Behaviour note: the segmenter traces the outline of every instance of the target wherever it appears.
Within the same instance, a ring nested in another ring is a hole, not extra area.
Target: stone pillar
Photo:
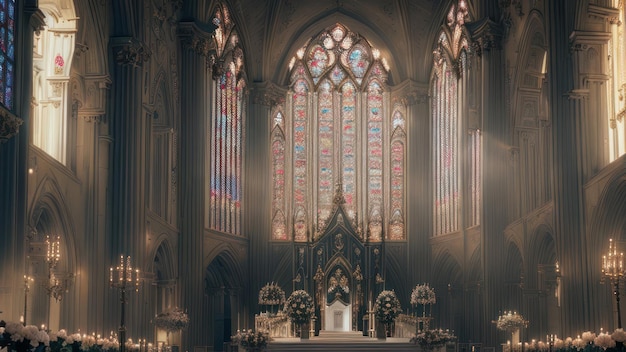
[[[110,45],[112,56],[111,74],[114,79],[111,91],[111,115],[110,123],[112,135],[112,189],[110,194],[111,202],[111,222],[109,266],[117,265],[121,255],[131,256],[133,268],[143,268],[145,249],[145,205],[146,135],[146,120],[142,107],[142,64],[150,58],[148,51],[143,43],[132,37],[110,37]],[[126,318],[127,337],[132,337],[140,332],[141,324],[147,323],[137,318],[142,307],[138,298],[141,292],[136,294],[132,288],[127,290]],[[120,315],[111,313],[111,318]],[[118,299],[117,292],[111,294]],[[121,309],[117,300],[117,309]],[[119,325],[119,319],[114,326]]]
[[[180,22],[178,30],[181,46],[180,64],[181,102],[180,159],[179,214],[180,234],[179,267],[186,271],[179,273],[179,286],[181,301],[181,308],[188,312],[190,320],[189,327],[182,334],[182,342],[181,351],[191,351],[196,346],[207,346],[212,344],[212,334],[207,330],[209,317],[202,316],[202,305],[210,305],[204,289],[203,279],[206,268],[203,267],[204,258],[203,245],[206,212],[208,205],[205,190],[207,186],[207,175],[205,171],[208,165],[206,149],[210,140],[207,128],[207,121],[212,118],[210,114],[215,94],[209,66],[209,51],[213,42],[210,33],[202,30],[193,22]]]
[[[412,285],[418,283],[430,274],[429,268],[430,258],[429,243],[432,219],[432,196],[427,190],[431,189],[431,168],[426,166],[431,164],[430,143],[430,135],[432,130],[430,126],[431,117],[429,113],[428,85],[409,80],[398,85],[398,90],[393,92],[393,100],[401,102],[406,107],[406,117],[405,115],[407,137],[405,150],[406,166],[405,192],[406,196],[405,231],[409,247],[408,268],[414,268],[406,279]],[[409,295],[414,286],[409,286]]]
[[[271,144],[271,132],[273,108],[285,101],[286,90],[270,82],[264,82],[251,85],[250,104],[247,129],[254,133],[246,133],[246,177],[245,197],[248,201],[244,204],[247,217],[243,232],[249,234],[250,271],[250,278],[258,278],[251,281],[248,290],[250,313],[247,320],[254,321],[254,313],[258,311],[256,298],[260,289],[268,279],[274,277],[274,268],[269,267],[275,260],[270,261],[271,255],[271,225],[272,213],[267,209],[272,209],[272,189],[271,170],[272,165]],[[290,287],[283,287],[288,296]],[[259,204],[259,200],[266,200],[266,204]],[[292,228],[288,226],[287,231],[291,234]],[[286,211],[286,215],[292,212]],[[282,110],[284,116],[286,111]]]
[[[506,206],[507,182],[509,173],[508,150],[501,145],[510,145],[509,137],[509,118],[505,116],[504,95],[504,60],[500,43],[502,39],[502,30],[500,25],[486,17],[471,24],[471,29],[475,52],[478,56],[477,65],[481,75],[478,79],[482,90],[480,94],[480,106],[482,110],[483,164],[482,169],[483,200],[481,215],[481,249],[483,265],[484,290],[483,301],[487,302],[484,307],[481,318],[483,335],[482,340],[492,347],[498,343],[498,337],[491,323],[491,319],[497,319],[499,310],[502,309],[502,282],[505,282],[503,266],[506,260],[504,244],[504,232],[508,219],[508,214]]]
[[[555,246],[561,270],[562,300],[561,331],[559,336],[571,336],[587,328],[589,304],[579,304],[588,301],[584,265],[581,205],[582,188],[580,154],[580,126],[586,92],[576,89],[575,75],[570,48],[570,36],[574,30],[574,25],[578,2],[546,2],[546,17],[551,19],[547,24],[548,42],[552,44],[548,54],[549,80],[550,94],[549,98],[550,114],[553,124],[552,134],[553,158],[553,182]]]
[[[77,174],[82,181],[81,188],[85,195],[87,207],[85,211],[84,232],[92,235],[84,236],[85,246],[90,255],[84,258],[88,274],[86,278],[81,276],[74,278],[90,285],[87,288],[89,295],[80,295],[79,299],[82,305],[93,307],[87,316],[87,322],[74,322],[75,326],[88,326],[94,331],[110,331],[111,326],[105,324],[105,319],[108,315],[108,311],[114,308],[116,313],[118,305],[110,306],[102,304],[109,295],[109,284],[106,279],[92,280],[86,279],[105,277],[111,265],[109,253],[101,248],[107,248],[106,220],[107,200],[107,186],[109,178],[109,150],[111,142],[105,104],[111,82],[108,76],[100,75],[96,77],[85,77],[85,83],[87,87],[94,89],[95,94],[91,95],[84,104],[74,101],[72,115],[76,120],[77,129],[81,131],[78,135],[76,157],[78,163]],[[73,285],[81,285],[76,280]]]

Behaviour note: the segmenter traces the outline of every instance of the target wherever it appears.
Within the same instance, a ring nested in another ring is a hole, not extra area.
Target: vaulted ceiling
[[[253,82],[272,81],[281,85],[287,84],[288,63],[299,48],[306,44],[308,40],[326,28],[340,22],[351,30],[367,38],[374,47],[380,50],[382,57],[386,57],[391,69],[390,84],[397,84],[407,79],[411,79],[420,82],[427,82],[430,74],[432,47],[435,35],[443,22],[452,0],[318,0],[314,1],[292,0],[230,0],[229,4],[245,50],[248,78]]]

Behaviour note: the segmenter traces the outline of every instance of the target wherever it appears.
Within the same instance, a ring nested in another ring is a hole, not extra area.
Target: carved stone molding
[[[614,8],[601,6],[593,4],[588,4],[587,12],[589,17],[593,17],[605,20],[610,24],[614,24],[621,25],[619,10],[618,8]]]
[[[500,49],[503,36],[503,30],[501,25],[488,18],[484,18],[474,22],[466,23],[467,28],[471,34],[473,42],[472,46],[477,55],[481,56],[484,51],[489,51],[492,49]]]
[[[418,104],[426,104],[429,98],[428,91],[428,86],[409,79],[401,83],[397,86],[397,90],[394,92],[394,96],[393,100],[401,103],[407,106]]]
[[[267,81],[262,83],[258,83],[251,86],[250,92],[253,104],[268,106],[273,107],[284,103],[287,90],[284,88],[277,85],[272,82]]]
[[[570,40],[570,53],[585,51],[589,49],[590,47],[603,45],[608,43],[611,38],[611,33],[607,32],[591,31],[573,31],[569,38]]]
[[[582,100],[588,98],[590,92],[586,89],[574,89],[565,94],[571,100]]]
[[[111,37],[111,46],[116,63],[120,65],[130,65],[135,67],[139,67],[145,62],[149,60],[151,53],[149,48],[143,42],[131,37]]]
[[[9,112],[4,110],[0,110],[0,143],[4,143],[9,139],[14,136],[19,132],[19,128],[23,121]]]
[[[75,43],[75,50],[74,54],[77,59],[81,57],[82,55],[83,54],[89,50],[89,48],[87,44],[79,43]]]
[[[182,43],[183,49],[189,49],[209,59],[211,56],[217,49],[213,36],[214,32],[217,27],[213,24],[206,24],[195,21],[181,21],[178,25],[178,29],[177,33]]]

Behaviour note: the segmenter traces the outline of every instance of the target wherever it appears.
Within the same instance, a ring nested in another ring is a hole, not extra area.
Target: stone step
[[[384,340],[363,336],[361,332],[344,332],[320,331],[319,336],[312,336],[308,339],[292,338],[274,338],[268,345],[267,352],[278,351],[284,352],[289,351],[296,352],[321,351],[332,352],[336,351],[359,352],[379,351],[396,352],[415,352],[419,347],[409,342],[409,338],[388,338]]]

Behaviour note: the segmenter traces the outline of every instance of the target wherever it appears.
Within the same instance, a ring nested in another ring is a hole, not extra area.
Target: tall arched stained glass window
[[[215,16],[218,27],[215,32],[215,38],[218,56],[214,70],[214,96],[211,100],[215,102],[210,120],[209,142],[210,172],[209,228],[219,231],[234,234],[241,234],[242,169],[243,165],[243,140],[245,120],[245,112],[243,108],[243,94],[246,84],[243,76],[243,54],[239,45],[237,33],[233,29],[234,25],[231,21],[228,11],[225,7],[220,7],[216,12]]]
[[[354,229],[363,229],[359,234],[363,240],[380,241],[384,239],[405,240],[404,221],[404,200],[390,201],[393,194],[404,193],[405,134],[403,116],[400,130],[394,133],[395,120],[390,117],[386,62],[367,40],[339,23],[321,32],[300,49],[290,64],[290,86],[285,105],[285,151],[285,175],[292,175],[284,181],[292,186],[286,190],[284,208],[274,210],[286,214],[287,227],[293,236],[283,236],[286,240],[303,241],[316,240],[326,228],[337,204],[338,196],[342,197],[340,204]],[[280,178],[275,168],[273,177],[274,187]],[[282,196],[279,190],[274,189],[274,201]],[[280,155],[273,152],[274,164],[278,162]],[[279,239],[275,231],[273,239]]]
[[[405,122],[402,104],[395,104],[392,119],[392,128],[390,158],[390,192],[391,216],[389,230],[389,238],[393,240],[403,239],[404,233],[404,192],[406,153],[406,141]]]
[[[433,146],[434,232],[437,235],[459,231],[461,226],[478,225],[480,194],[480,133],[478,129],[468,134],[462,132],[469,130],[467,118],[467,52],[470,51],[464,27],[465,21],[469,15],[465,0],[459,0],[457,4],[452,5],[447,17],[446,25],[439,35],[433,51],[434,68],[431,85],[432,105]],[[461,221],[461,213],[463,205],[469,209],[470,218],[463,225]],[[468,198],[465,204],[460,203],[463,198]],[[469,155],[464,154],[462,150],[469,150]],[[467,174],[463,172],[464,165],[468,170]],[[468,194],[463,196],[463,191]]]
[[[0,0],[0,103],[9,110],[13,110],[13,91],[15,74],[14,70],[15,60],[15,27],[16,23],[15,0]]]
[[[274,119],[272,134],[272,146],[271,153],[273,162],[272,164],[273,186],[272,213],[272,240],[288,240],[287,235],[284,211],[285,193],[285,141],[283,121],[283,116],[281,112],[276,112]]]

